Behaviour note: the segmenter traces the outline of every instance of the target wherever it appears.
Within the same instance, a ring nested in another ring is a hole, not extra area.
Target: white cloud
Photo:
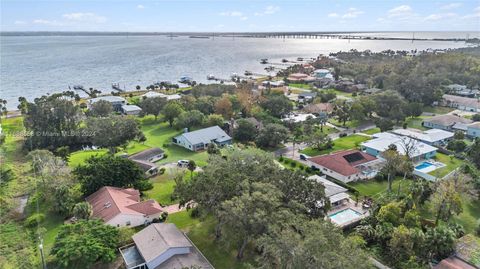
[[[219,13],[221,16],[239,17],[242,17],[243,15],[243,13],[238,11],[227,11]]]
[[[16,25],[24,25],[28,23],[25,21],[19,20],[15,20],[14,23]]]
[[[338,13],[330,13],[329,12],[328,17],[333,18],[339,17]]]
[[[413,11],[411,7],[407,5],[402,5],[398,6],[389,10],[387,16],[387,17],[392,18],[405,18],[410,17],[413,15]]]
[[[277,6],[270,5],[265,8],[264,11],[260,12],[257,12],[254,14],[255,16],[270,15],[277,13],[280,9],[280,8],[281,7]]]
[[[355,18],[359,15],[363,14],[364,12],[359,10],[355,8],[349,8],[347,12],[341,16],[343,17],[341,18]]]
[[[247,20],[249,18],[246,16],[244,16],[239,19],[241,20]]]
[[[462,4],[460,3],[451,3],[444,5],[439,8],[443,10],[448,10],[457,8],[462,6]]]
[[[34,22],[32,23],[36,24],[52,26],[62,26],[63,24],[55,20],[36,19],[32,21]]]
[[[106,22],[106,18],[102,16],[97,15],[94,13],[86,12],[88,13],[84,13],[78,12],[80,13],[71,13],[62,15],[63,18],[67,20],[79,22],[96,23],[102,23]]]
[[[425,22],[426,21],[447,19],[455,17],[458,15],[455,13],[441,13],[439,14],[432,14],[424,18]]]
[[[137,9],[143,9],[146,7],[143,5],[139,4],[138,6],[137,4]]]
[[[480,6],[479,6],[475,8],[474,11],[480,12]]]

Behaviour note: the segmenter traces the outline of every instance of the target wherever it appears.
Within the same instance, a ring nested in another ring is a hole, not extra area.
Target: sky
[[[171,32],[252,32],[283,31],[480,31],[480,0],[457,1],[439,0],[417,0],[407,1],[385,0],[280,0],[273,1],[253,0],[146,0],[142,1],[126,0],[0,0],[0,31],[122,31]]]

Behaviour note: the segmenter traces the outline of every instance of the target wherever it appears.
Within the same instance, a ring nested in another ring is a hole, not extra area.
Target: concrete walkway
[[[172,214],[183,211],[187,210],[186,209],[186,207],[180,207],[179,203],[171,205],[163,207],[162,206],[162,211],[167,212],[169,215]]]

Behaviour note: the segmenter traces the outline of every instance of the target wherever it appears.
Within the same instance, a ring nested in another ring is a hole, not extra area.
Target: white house
[[[129,115],[139,115],[142,110],[141,108],[136,105],[122,105],[121,109],[124,114]]]
[[[383,133],[378,133],[373,135],[374,139],[361,143],[362,150],[370,155],[381,158],[381,154],[388,149],[391,144],[395,145],[399,154],[404,155],[407,153],[407,150],[412,150],[408,153],[410,154],[410,158],[416,161],[423,159],[430,159],[436,155],[437,148],[429,145],[417,140],[413,139],[409,137],[404,137],[400,136],[390,133],[385,132]],[[406,148],[410,144],[411,149]]]
[[[472,120],[468,119],[456,115],[447,114],[443,115],[440,115],[429,118],[423,120],[422,125],[425,127],[435,129],[440,129],[448,131],[457,131],[455,130],[466,131],[467,129],[467,125],[473,122]]]
[[[449,107],[450,107],[466,111],[475,112],[480,112],[480,99],[476,98],[472,98],[446,94],[442,96],[443,100],[443,104]]]
[[[125,226],[134,227],[146,224],[152,222],[154,218],[159,218],[163,212],[161,206],[154,200],[141,201],[139,191],[132,188],[125,189],[107,186],[100,189],[86,198],[86,200],[92,207],[92,218],[101,219],[107,224],[117,227],[123,227]]]
[[[124,97],[116,96],[101,96],[99,97],[93,98],[88,100],[88,104],[87,102],[88,107],[91,107],[91,105],[99,101],[106,101],[110,103],[115,111],[121,111],[123,105],[126,105],[126,99],[122,98]]]
[[[208,144],[213,143],[220,146],[228,145],[232,143],[232,138],[219,127],[217,126],[214,126],[190,132],[186,132],[180,135],[173,138],[172,141],[173,143],[183,147],[192,151],[198,151],[203,150],[207,148]]]
[[[212,269],[214,268],[184,233],[179,230],[173,223],[154,223],[145,228],[132,236],[134,244],[120,248],[120,252],[125,262],[127,269],[156,269],[193,268]]]
[[[467,136],[474,138],[480,138],[480,122],[474,122],[476,123],[469,124],[467,127]]]
[[[343,205],[343,204],[348,202],[350,198],[350,196],[347,189],[326,179],[327,178],[323,177],[317,175],[313,175],[308,178],[308,179],[313,180],[321,184],[325,187],[324,191],[326,196],[329,200],[332,208],[334,208]]]
[[[181,99],[181,95],[177,94],[173,94],[169,95],[161,93],[159,93],[154,91],[150,91],[142,95],[142,97],[147,98],[159,97],[167,99],[167,101],[174,100],[176,100]]]
[[[441,146],[445,145],[454,137],[454,133],[439,129],[431,129],[423,131],[416,129],[397,129],[390,132],[398,135],[403,136],[409,137],[420,141],[430,145]]]
[[[324,155],[312,157],[307,159],[309,165],[318,169],[324,174],[331,177],[346,183],[363,179],[373,178],[378,172],[377,168],[379,163],[378,159],[375,157],[367,154],[358,150],[346,150]]]

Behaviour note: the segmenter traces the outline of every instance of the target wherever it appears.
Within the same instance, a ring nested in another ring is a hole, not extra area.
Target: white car
[[[189,165],[189,160],[180,160],[177,162],[177,166],[181,167],[185,167]]]

